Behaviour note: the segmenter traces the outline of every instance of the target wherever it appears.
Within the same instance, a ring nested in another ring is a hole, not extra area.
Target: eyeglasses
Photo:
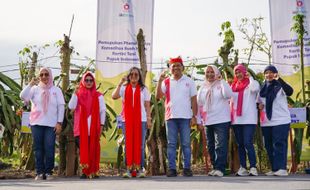
[[[135,76],[136,77],[140,75],[137,73],[130,73],[130,76]]]
[[[42,76],[48,77],[49,75],[49,73],[40,73],[40,77],[44,77]]]
[[[84,82],[88,83],[89,81],[89,83],[93,82],[93,79],[85,79]]]

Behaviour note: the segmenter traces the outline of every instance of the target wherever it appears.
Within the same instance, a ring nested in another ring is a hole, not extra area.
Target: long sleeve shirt
[[[209,90],[206,86],[203,86],[199,89],[197,98],[198,106],[198,123],[200,123],[204,125],[212,125],[221,123],[230,122],[231,121],[230,112],[229,99],[230,99],[232,95],[232,91],[230,87],[225,80],[221,80],[220,82],[215,85],[212,89],[211,100],[211,104],[209,109],[207,110],[205,109],[207,102],[207,101],[206,97]]]
[[[257,102],[258,93],[260,89],[259,83],[256,81],[251,77],[250,78],[250,82],[248,86],[244,89],[243,99],[242,108],[242,115],[237,117],[236,113],[238,102],[238,92],[233,92],[233,96],[232,97],[231,102],[233,105],[232,109],[234,109],[233,114],[234,112],[234,121],[232,121],[232,124],[257,124],[257,115],[258,115],[256,102]]]
[[[42,96],[43,90],[41,87],[37,86],[32,86],[28,85],[21,91],[20,95],[21,99],[25,101],[26,102],[31,102],[30,125],[40,125],[44,126],[55,127],[58,121],[59,122],[63,122],[64,116],[64,107],[65,103],[64,98],[62,92],[59,87],[53,86],[49,89],[50,96],[49,97],[48,109],[47,113],[43,113]],[[33,116],[36,115],[36,117]]]
[[[274,126],[291,123],[291,119],[290,114],[288,107],[287,96],[289,96],[293,94],[293,88],[280,78],[278,80],[280,83],[282,88],[277,93],[276,97],[273,101],[272,110],[272,116],[270,121],[264,114],[263,121],[261,121],[261,126],[263,127]],[[262,104],[266,105],[266,98],[262,97],[259,97],[259,102],[264,103]],[[263,114],[264,113],[266,113],[266,106],[264,106]]]

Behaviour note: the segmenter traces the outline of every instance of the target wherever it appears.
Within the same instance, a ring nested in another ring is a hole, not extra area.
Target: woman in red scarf
[[[141,178],[145,176],[144,171],[144,157],[145,139],[147,128],[151,128],[150,101],[150,97],[149,93],[142,80],[142,76],[139,68],[133,66],[129,71],[127,77],[122,78],[119,84],[115,90],[112,94],[112,98],[115,99],[122,97],[123,102],[123,106],[122,117],[125,133],[125,147],[127,171],[123,177],[128,178],[133,176],[134,178],[134,173],[137,173],[137,176]],[[128,82],[124,85],[122,84],[126,81]]]
[[[256,157],[253,142],[254,135],[257,122],[257,109],[256,102],[258,94],[260,88],[259,83],[247,74],[247,70],[245,66],[238,64],[234,69],[234,80],[231,86],[232,87],[233,95],[231,101],[231,113],[232,125],[236,139],[238,147],[238,151],[240,163],[240,167],[236,175],[245,176],[249,175],[256,176],[258,175],[256,167]],[[250,164],[250,168],[249,172],[247,171],[246,162],[246,156],[247,154]]]
[[[82,172],[81,179],[90,178],[98,178],[99,176],[100,148],[100,138],[102,130],[104,126],[105,120],[105,112],[106,108],[103,96],[101,93],[96,90],[96,85],[95,80],[93,76],[90,72],[86,72],[83,76],[79,86],[76,90],[71,99],[68,106],[70,109],[74,111],[74,135],[76,139],[77,145],[80,150],[80,164],[82,167]]]

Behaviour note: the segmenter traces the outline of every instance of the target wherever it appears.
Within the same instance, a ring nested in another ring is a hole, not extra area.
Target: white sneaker
[[[139,171],[137,177],[140,178],[145,178],[145,174],[143,170],[141,171]]]
[[[244,168],[242,167],[241,166],[236,174],[238,176],[248,176],[249,174],[247,170]]]
[[[128,170],[123,174],[123,178],[131,178],[132,176],[130,170]]]
[[[270,171],[264,174],[267,176],[274,176],[274,172],[272,171]]]
[[[257,168],[253,167],[251,167],[249,171],[249,175],[252,176],[258,176]]]
[[[213,170],[209,172],[208,175],[210,176],[214,176],[214,172],[217,170]]]
[[[287,170],[281,169],[275,172],[274,173],[275,176],[288,176],[288,174]]]
[[[223,173],[219,170],[214,170],[213,175],[213,176],[222,177],[223,177]]]

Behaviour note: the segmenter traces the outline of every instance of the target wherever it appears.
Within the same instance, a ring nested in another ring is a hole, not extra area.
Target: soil
[[[4,167],[1,168],[1,164],[0,166],[0,179],[19,179],[34,178],[35,176],[35,171],[32,171],[14,168],[11,165]],[[108,165],[102,165],[100,169],[100,176],[117,176],[122,175],[120,174],[124,172],[124,170],[121,170],[119,173],[118,169],[113,169],[112,166]],[[204,164],[200,164],[198,165],[194,165],[192,166],[193,174],[196,175],[205,175],[206,173],[205,166]]]

